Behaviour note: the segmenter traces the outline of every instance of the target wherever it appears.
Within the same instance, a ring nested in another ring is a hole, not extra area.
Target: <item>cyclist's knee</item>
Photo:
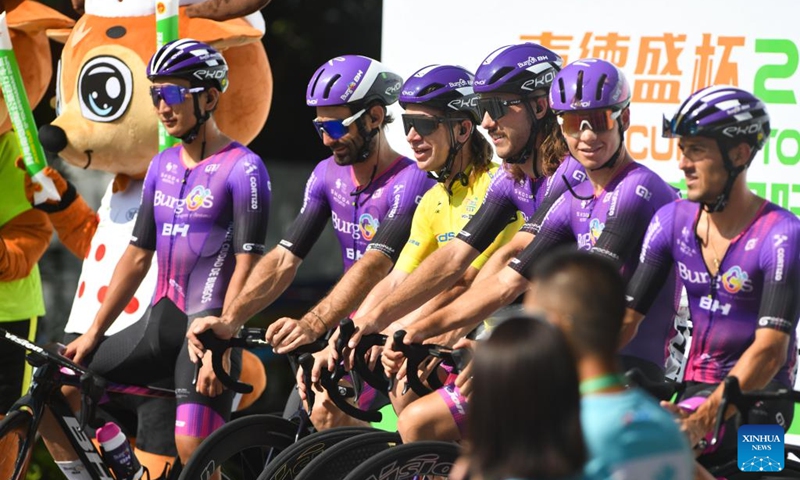
[[[137,448],[134,450],[135,454],[141,465],[147,468],[151,479],[167,478],[161,475],[167,472],[167,465],[170,465],[170,469],[174,467],[174,457],[147,452]]]
[[[341,411],[330,399],[327,392],[317,392],[310,419],[316,430],[321,431],[336,427],[347,426],[368,426],[368,423],[354,418]]]
[[[444,441],[461,439],[460,432],[447,407],[441,400],[434,395],[428,395],[409,405],[398,415],[397,429],[405,443],[422,440],[440,440]]]

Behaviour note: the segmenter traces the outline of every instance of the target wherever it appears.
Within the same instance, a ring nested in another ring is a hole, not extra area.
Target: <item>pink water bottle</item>
[[[130,445],[124,433],[120,430],[119,426],[112,422],[108,422],[96,431],[96,437],[102,448],[103,457],[106,464],[111,468],[116,480],[139,480],[143,475],[143,468],[134,454]]]

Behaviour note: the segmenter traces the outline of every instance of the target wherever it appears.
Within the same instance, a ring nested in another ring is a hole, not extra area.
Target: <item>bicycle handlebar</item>
[[[393,336],[394,350],[401,352],[407,358],[406,373],[409,385],[417,395],[423,396],[442,387],[444,385],[436,374],[430,374],[427,380],[431,388],[426,387],[419,377],[418,372],[419,364],[430,356],[441,359],[444,364],[453,367],[453,373],[458,373],[469,361],[469,349],[453,349],[439,345],[423,344],[405,344],[403,340],[406,334],[405,330],[396,330]]]
[[[227,388],[235,392],[244,394],[251,393],[253,389],[252,385],[247,384],[234,380],[225,370],[222,363],[224,352],[230,348],[255,348],[269,345],[264,339],[266,330],[261,328],[250,328],[243,329],[237,337],[233,337],[227,340],[217,337],[212,330],[207,330],[197,335],[205,349],[212,351],[212,366],[215,374],[222,384]],[[198,369],[201,362],[198,362]]]
[[[742,392],[739,383],[738,378],[734,376],[727,376],[723,382],[723,391],[721,403],[717,414],[713,436],[711,440],[711,445],[715,445],[719,440],[719,436],[724,420],[724,414],[730,404],[734,405],[743,417],[744,423],[748,423],[750,410],[758,401],[788,399],[796,403],[800,402],[800,392],[785,388],[772,391],[762,391]]]

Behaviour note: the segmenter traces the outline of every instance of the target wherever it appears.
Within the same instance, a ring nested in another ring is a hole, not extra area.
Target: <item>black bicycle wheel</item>
[[[435,441],[419,441],[407,444],[399,445],[379,453],[370,458],[349,473],[343,480],[373,480],[382,479],[403,480],[437,478],[447,478],[460,452],[459,446],[455,443]]]
[[[9,413],[0,423],[0,480],[17,480],[25,477],[25,471],[33,449],[34,438],[28,438],[32,419],[30,415],[23,411],[16,410]]]
[[[369,427],[340,427],[314,433],[298,441],[284,450],[270,462],[257,480],[294,480],[302,469],[318,456],[329,448],[356,435],[378,431]]]
[[[343,441],[329,448],[309,463],[294,479],[299,480],[341,480],[360,464],[374,455],[402,442],[398,433],[380,431],[358,435]]]
[[[206,480],[217,469],[221,470],[223,478],[227,480],[255,480],[263,470],[266,464],[285,448],[293,443],[298,429],[296,424],[281,417],[270,415],[253,415],[240,418],[226,424],[204,440],[183,468],[179,480]]]

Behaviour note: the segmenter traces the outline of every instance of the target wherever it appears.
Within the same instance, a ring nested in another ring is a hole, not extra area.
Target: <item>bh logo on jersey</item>
[[[599,237],[602,233],[605,225],[598,220],[600,219],[595,218],[590,221],[590,239],[591,245],[595,245]]]
[[[365,240],[370,241],[372,240],[377,230],[380,222],[369,213],[363,213],[359,218],[359,227],[362,236]]]
[[[185,202],[186,208],[190,211],[195,211],[201,207],[210,208],[213,206],[213,197],[210,190],[201,185],[196,185],[190,192],[186,198]]]
[[[741,267],[737,265],[732,267],[722,275],[721,279],[723,288],[729,293],[734,294],[738,293],[739,291],[748,292],[752,290],[752,285],[749,279],[749,276],[747,272],[743,271]]]

